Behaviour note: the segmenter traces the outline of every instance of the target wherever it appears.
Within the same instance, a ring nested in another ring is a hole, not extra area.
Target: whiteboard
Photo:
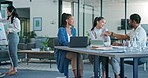
[[[0,45],[8,45],[7,37],[5,32],[4,25],[4,24],[0,22]],[[0,11],[0,20],[2,18],[1,13]]]

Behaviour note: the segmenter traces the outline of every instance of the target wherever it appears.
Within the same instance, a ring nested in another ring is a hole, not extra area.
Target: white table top
[[[138,54],[138,52],[136,53],[132,52],[134,53],[128,53],[123,51],[125,50],[121,49],[117,49],[105,50],[98,50],[100,49],[95,50],[87,47],[88,48],[72,48],[65,46],[55,46],[54,48],[65,50],[73,52],[81,53],[88,54],[96,55],[100,56],[113,57],[127,58],[140,57],[148,57],[148,53],[139,52]]]

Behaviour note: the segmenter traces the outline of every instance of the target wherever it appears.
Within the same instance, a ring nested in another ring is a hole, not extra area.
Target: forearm
[[[3,18],[2,19],[1,17],[0,22],[5,23],[9,22],[8,21],[7,19]]]
[[[110,34],[118,39],[122,40],[127,39],[128,39],[128,36],[127,35],[117,34],[112,32],[112,34]]]

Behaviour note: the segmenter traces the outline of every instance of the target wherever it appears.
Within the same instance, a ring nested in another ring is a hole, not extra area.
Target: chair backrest
[[[45,42],[47,38],[48,37],[36,37],[35,40],[35,48],[42,48],[43,46],[42,42]]]
[[[54,46],[58,46],[58,38],[57,37],[53,37],[49,39],[49,48],[50,46],[53,51],[54,47]]]
[[[56,36],[54,39],[54,46],[58,46],[58,38]]]

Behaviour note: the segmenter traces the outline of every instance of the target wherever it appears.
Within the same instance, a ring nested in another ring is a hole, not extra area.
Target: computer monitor
[[[129,25],[129,19],[121,19],[121,29],[125,29],[125,23],[127,20],[127,29],[131,29],[131,27]]]

